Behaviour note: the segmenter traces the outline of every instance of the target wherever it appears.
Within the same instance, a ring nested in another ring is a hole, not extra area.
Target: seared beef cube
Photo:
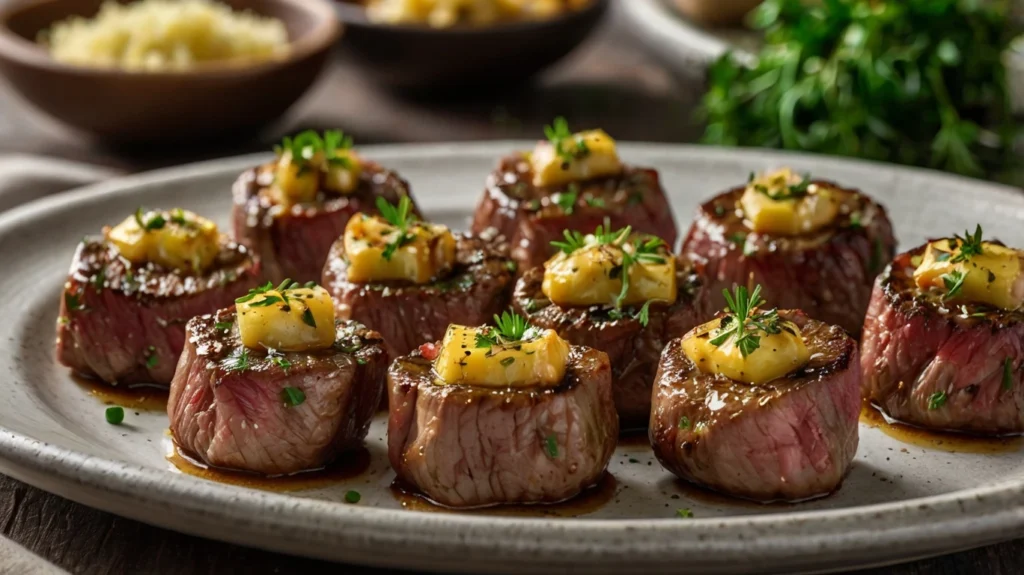
[[[323,467],[342,453],[362,444],[381,397],[388,358],[380,335],[354,322],[339,320],[336,324],[336,341],[330,349],[296,352],[249,349],[242,345],[234,309],[228,309],[193,319],[188,325],[188,342],[177,366],[167,407],[172,434],[179,449],[185,454],[211,466],[270,475],[289,474]]]

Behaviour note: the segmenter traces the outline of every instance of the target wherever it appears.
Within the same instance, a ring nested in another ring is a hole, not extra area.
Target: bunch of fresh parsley
[[[719,145],[783,148],[927,166],[972,176],[996,176],[1009,167],[1017,125],[1011,116],[1003,54],[1015,34],[1007,17],[1007,0],[824,0],[809,4],[802,0],[766,0],[750,17],[754,26],[765,31],[765,48],[750,62],[727,54],[712,66],[702,108],[707,124],[704,142]]]

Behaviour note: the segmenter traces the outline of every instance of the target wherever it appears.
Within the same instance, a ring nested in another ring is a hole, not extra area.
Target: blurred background
[[[26,156],[57,158],[103,168],[68,178],[128,172],[268,149],[285,135],[307,128],[342,128],[359,144],[539,137],[554,115],[565,115],[574,127],[602,127],[619,140],[686,142],[796,149],[917,165],[1021,185],[1023,181],[1014,148],[1024,96],[1024,43],[1015,43],[1014,3],[1000,0],[767,0],[291,0],[149,0],[146,14],[112,10],[101,0],[0,0],[0,172],[54,171]],[[203,12],[212,6],[250,15],[255,22],[219,21]],[[168,15],[174,4],[193,4],[191,16]],[[260,36],[276,53],[258,55]],[[269,20],[284,28],[276,41]]]

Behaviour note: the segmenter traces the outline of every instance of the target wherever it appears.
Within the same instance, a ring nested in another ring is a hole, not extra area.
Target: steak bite
[[[600,481],[616,445],[619,428],[612,395],[611,370],[606,354],[589,348],[569,345],[552,331],[528,328],[522,317],[506,314],[497,319],[498,327],[470,328],[452,325],[442,342],[425,344],[408,356],[395,360],[388,372],[389,411],[388,440],[390,462],[400,479],[418,488],[425,496],[444,506],[461,508],[520,503],[553,503],[568,499]]]
[[[730,495],[764,502],[776,500],[795,501],[827,494],[838,488],[857,450],[860,404],[860,370],[855,343],[842,328],[813,320],[799,311],[761,311],[757,288],[749,299],[742,286],[730,301],[730,311],[671,342],[664,351],[654,385],[649,435],[655,453],[662,465],[681,478]]]
[[[169,384],[185,342],[185,323],[192,318],[232,304],[234,298],[258,284],[261,266],[248,250],[220,234],[212,222],[186,210],[146,211],[141,209],[117,226],[104,228],[102,237],[87,237],[77,247],[62,294],[57,326],[56,355],[60,363],[85,376],[100,379],[112,385],[142,383]]]
[[[411,213],[411,202],[403,198],[396,207],[378,199],[381,216],[358,214],[351,219],[342,238],[335,242],[323,271],[323,284],[334,298],[338,316],[358,321],[382,333],[392,357],[408,354],[422,344],[440,339],[450,323],[482,324],[506,307],[512,287],[515,265],[508,257],[508,248],[503,238],[490,236],[467,236],[452,233],[444,226],[417,221]]]
[[[298,287],[289,283],[278,287],[264,286],[239,299],[238,306],[195,318],[188,323],[188,341],[172,382],[167,410],[174,439],[181,452],[211,466],[270,475],[289,474],[323,467],[340,454],[362,443],[381,397],[388,358],[380,335],[355,322],[335,320],[329,296],[321,287]]]
[[[245,171],[234,184],[232,221],[236,239],[254,251],[262,259],[266,279],[277,283],[288,277],[300,282],[318,281],[331,246],[342,233],[350,217],[357,212],[374,212],[376,199],[383,198],[392,203],[410,195],[408,183],[395,173],[357,155],[351,148],[351,139],[340,132],[328,130],[321,136],[311,130],[291,138],[286,137],[273,162]]]
[[[862,364],[865,396],[892,418],[928,428],[988,434],[1024,433],[1024,389],[1021,372],[1024,363],[1024,278],[1021,251],[982,239],[980,225],[974,234],[936,240],[897,256],[875,284],[862,341]]]
[[[600,129],[572,134],[563,118],[557,118],[553,126],[546,129],[548,140],[540,142],[532,152],[516,152],[500,160],[497,169],[488,177],[485,191],[474,213],[472,231],[478,235],[491,227],[510,241],[514,258],[522,272],[540,265],[556,252],[549,243],[561,238],[564,230],[591,231],[607,220],[614,229],[630,226],[636,231],[663,238],[671,246],[675,245],[678,233],[671,209],[655,169],[624,165],[618,157],[614,140]]]
[[[711,314],[701,281],[688,261],[672,256],[669,246],[657,238],[641,235],[631,236],[629,228],[610,232],[600,225],[594,234],[583,236],[578,232],[566,232],[566,241],[557,243],[562,250],[547,262],[526,272],[518,281],[513,298],[513,307],[534,327],[553,330],[573,344],[586,346],[605,352],[611,363],[615,405],[623,428],[646,426],[650,415],[651,387],[663,348],[670,340],[680,337]]]
[[[704,266],[715,308],[726,304],[718,294],[737,285],[761,284],[765,298],[782,308],[802,309],[810,316],[826,323],[837,324],[856,336],[860,334],[874,278],[893,257],[895,245],[891,224],[884,208],[857,190],[843,188],[831,182],[798,176],[786,168],[751,180],[748,184],[723,193],[701,205],[682,247],[683,255]]]

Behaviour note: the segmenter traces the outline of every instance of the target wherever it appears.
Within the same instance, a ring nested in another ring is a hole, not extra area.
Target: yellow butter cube
[[[760,345],[745,357],[736,343],[736,337],[731,337],[717,346],[712,342],[719,334],[722,319],[716,319],[699,326],[686,335],[682,342],[683,351],[702,373],[722,375],[735,381],[753,384],[763,384],[790,373],[806,364],[810,356],[799,328],[790,322],[781,322],[781,332],[773,335],[759,330]]]
[[[816,184],[804,183],[802,177],[795,174],[788,168],[761,177],[750,182],[740,199],[742,209],[753,230],[759,233],[786,235],[796,235],[814,232],[830,224],[838,214],[839,204],[835,190]]]
[[[545,263],[545,271],[542,283],[542,292],[554,303],[567,306],[614,305],[622,290],[623,278],[623,250],[633,251],[633,244],[594,244],[593,236],[589,236],[591,244],[570,254],[560,252]],[[676,260],[666,249],[660,249],[655,255],[632,264],[628,269],[629,285],[622,305],[642,304],[650,300],[671,304],[677,299]]]
[[[954,262],[960,251],[953,247],[947,238],[928,244],[920,265],[914,271],[914,282],[922,289],[936,288],[947,293],[953,290],[953,295],[947,299],[989,304],[1004,309],[1017,309],[1024,301],[1024,280],[1021,263],[1024,252],[992,243],[982,242],[982,253],[972,255],[964,261]],[[960,287],[954,287],[958,282]]]
[[[527,330],[526,341],[505,345],[483,345],[478,336],[487,334],[490,328],[474,328],[454,324],[449,326],[442,343],[442,348],[433,366],[441,384],[462,384],[492,387],[530,387],[534,386],[553,387],[561,384],[565,376],[570,347],[554,330],[543,330],[538,333]]]
[[[239,333],[244,346],[253,349],[273,349],[281,351],[306,351],[331,347],[335,340],[335,312],[333,303],[327,291],[320,286],[283,289],[270,289],[266,286],[236,300],[236,307]]]
[[[145,211],[141,210],[114,227],[105,230],[105,238],[115,247],[123,257],[136,264],[151,262],[168,268],[199,273],[206,269],[213,263],[220,252],[220,234],[216,225],[211,221],[187,210],[176,209],[168,211],[159,210]]]
[[[349,281],[362,283],[375,281],[402,280],[423,284],[436,280],[452,267],[455,260],[456,240],[446,226],[414,222],[409,223],[404,231],[396,227],[379,217],[356,214],[348,222],[343,238],[346,256],[348,260],[347,277]]]
[[[324,187],[331,191],[342,194],[348,194],[356,190],[359,184],[362,167],[360,159],[350,150],[341,150],[336,153],[336,159],[328,163],[327,169],[324,180]]]
[[[300,161],[295,161],[290,151],[285,151],[278,160],[275,170],[275,180],[270,192],[275,203],[286,206],[301,203],[307,203],[315,201],[320,185],[320,171],[315,167]]]
[[[617,154],[615,141],[602,130],[593,130],[574,134],[560,141],[558,151],[551,141],[540,141],[530,156],[534,186],[555,186],[602,177],[617,175],[622,172],[623,166]]]

